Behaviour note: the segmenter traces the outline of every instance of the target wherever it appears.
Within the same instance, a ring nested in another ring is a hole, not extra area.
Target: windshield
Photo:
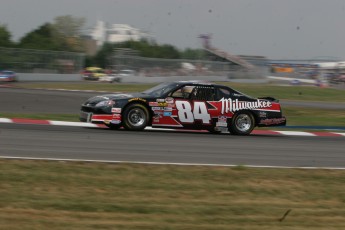
[[[161,97],[167,95],[165,94],[169,92],[178,85],[177,84],[176,82],[175,84],[170,82],[168,83],[163,83],[158,85],[143,92],[144,94],[148,94],[157,97]]]

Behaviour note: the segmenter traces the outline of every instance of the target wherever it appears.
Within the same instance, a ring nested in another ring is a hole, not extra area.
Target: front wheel
[[[138,104],[133,104],[128,106],[125,110],[123,114],[123,125],[125,129],[130,130],[142,130],[147,126],[149,119],[149,114],[148,110],[144,105]]]
[[[247,135],[251,133],[255,126],[255,122],[254,118],[252,114],[248,112],[239,112],[232,118],[232,122],[230,127],[229,130],[230,133],[236,135]]]

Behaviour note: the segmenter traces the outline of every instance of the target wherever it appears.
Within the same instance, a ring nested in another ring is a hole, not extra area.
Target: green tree
[[[21,48],[33,49],[48,50],[56,50],[60,51],[64,50],[65,46],[63,41],[59,40],[56,36],[56,32],[50,23],[45,23],[37,29],[34,30],[26,34],[19,42],[18,46]]]
[[[14,45],[12,41],[11,40],[11,34],[8,30],[6,25],[1,25],[0,23],[0,47],[12,47]]]
[[[54,19],[54,23],[52,24],[58,33],[66,37],[79,37],[81,34],[81,32],[85,23],[85,18],[82,18],[74,17],[70,15],[66,15],[64,16],[59,16]]]
[[[97,66],[102,68],[106,68],[108,64],[109,60],[113,54],[113,50],[116,46],[115,44],[107,43],[105,43],[97,53],[94,57],[88,58],[86,64],[89,64],[86,66]]]
[[[20,41],[18,45],[21,48],[35,49],[46,50],[65,51],[76,52],[80,52],[84,51],[83,44],[80,37],[81,31],[85,20],[81,18],[74,18],[68,15],[64,16],[56,17],[53,24],[51,23],[46,23],[34,30],[26,34]]]
[[[60,39],[64,40],[68,50],[71,51],[84,51],[83,43],[81,39],[81,35],[85,22],[85,18],[82,18],[74,17],[70,15],[66,15],[64,16],[59,16],[54,19],[54,23],[52,25],[53,28],[56,33],[56,36]]]

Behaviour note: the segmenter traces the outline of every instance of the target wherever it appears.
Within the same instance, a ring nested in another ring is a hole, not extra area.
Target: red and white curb
[[[81,122],[70,122],[64,121],[44,120],[30,119],[20,118],[11,118],[13,119],[5,118],[0,118],[0,123],[5,123],[28,124],[42,125],[65,126],[77,127],[96,128],[105,128],[106,126],[102,124],[96,124]],[[298,136],[323,136],[334,137],[341,136],[345,137],[345,133],[339,132],[315,132],[293,131],[286,131],[266,130],[254,130],[251,134],[260,135],[275,135]],[[173,131],[196,132],[206,132],[208,131],[185,130],[176,129],[158,128],[147,127],[146,130],[167,131]]]

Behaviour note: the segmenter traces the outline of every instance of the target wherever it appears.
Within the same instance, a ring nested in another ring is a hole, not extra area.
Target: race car
[[[283,115],[279,101],[271,97],[255,98],[246,95],[238,91],[226,86],[207,82],[189,81],[178,81],[176,82],[162,83],[152,88],[140,93],[121,93],[101,95],[90,98],[81,105],[80,117],[80,121],[84,122],[101,123],[112,129],[118,129],[122,127],[128,130],[142,130],[148,126],[160,128],[186,129],[193,130],[207,130],[212,133],[229,132],[235,135],[249,135],[255,127],[278,126],[282,126],[286,125],[286,119]]]
[[[16,73],[13,71],[6,70],[2,70],[2,72],[0,69],[0,81],[11,82],[13,82],[17,80],[16,77],[17,79]]]
[[[80,74],[82,74],[82,78],[85,80],[91,80],[103,82],[109,82],[111,83],[116,82],[120,82],[121,80],[122,79],[114,74],[113,75],[111,70],[105,70],[101,68],[97,67],[88,67]]]

